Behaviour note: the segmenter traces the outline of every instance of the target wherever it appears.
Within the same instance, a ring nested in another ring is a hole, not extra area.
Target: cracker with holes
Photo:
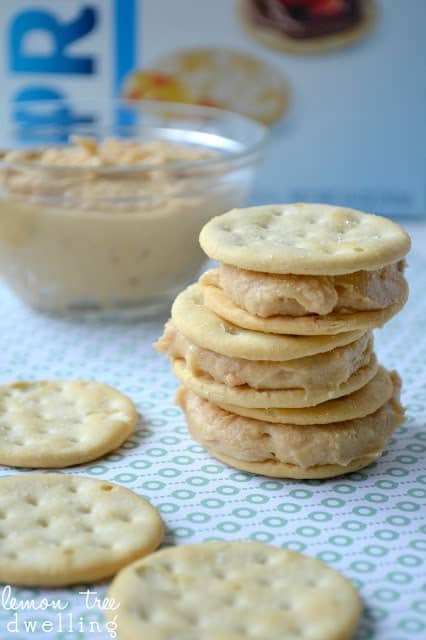
[[[108,597],[120,602],[119,610],[107,613],[111,616],[117,614],[117,629],[120,640],[133,640],[138,637],[157,640],[248,640],[258,638],[274,640],[350,640],[355,632],[361,614],[361,602],[356,590],[346,578],[320,561],[295,552],[281,549],[257,542],[210,542],[165,549],[132,564],[119,573],[113,582]]]
[[[341,207],[313,204],[293,204],[256,207],[231,211],[210,221],[200,233],[200,243],[208,255],[221,263],[219,269],[206,273],[201,281],[206,290],[204,295],[207,306],[227,320],[247,329],[272,333],[313,335],[335,334],[342,331],[380,327],[400,310],[407,300],[408,290],[403,274],[404,264],[403,259],[410,247],[409,237],[398,225],[385,218]]]
[[[137,423],[137,411],[132,401],[127,397],[110,386],[93,381],[67,380],[11,383],[0,386],[0,464],[18,467],[41,468],[60,468],[93,460],[119,447],[133,432]]]
[[[245,269],[277,274],[324,275],[335,276],[363,270],[371,271],[382,268],[403,258],[409,250],[410,240],[401,227],[387,218],[337,206],[320,204],[296,203],[294,204],[270,205],[234,210],[214,218],[203,227],[200,236],[200,244],[210,258]]]
[[[50,473],[31,473],[0,478],[0,582],[18,585],[55,587],[95,581],[110,577],[127,564],[151,552],[160,544],[163,534],[163,524],[157,511],[149,502],[131,491],[117,485],[98,480],[70,475]]]
[[[278,335],[245,329],[227,321],[219,315],[211,311],[204,303],[204,296],[203,289],[198,283],[190,286],[178,295],[172,306],[172,317],[174,325],[183,335],[193,343],[201,347],[226,356],[252,360],[275,361],[286,361],[326,352],[337,347],[351,343],[363,334],[362,330],[344,332],[334,335],[318,336]]]

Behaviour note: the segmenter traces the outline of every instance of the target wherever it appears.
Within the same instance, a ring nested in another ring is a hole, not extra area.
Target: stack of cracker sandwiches
[[[382,326],[403,307],[409,293],[404,274],[404,258],[410,247],[409,237],[399,226],[385,218],[337,206],[301,203],[236,209],[208,221],[200,235],[200,244],[208,256],[220,264],[178,295],[172,308],[172,316],[156,346],[169,355],[175,374],[183,385],[177,396],[192,436],[216,458],[235,468],[267,476],[303,479],[333,477],[366,467],[380,456],[391,434],[405,419],[399,400],[401,381],[396,371],[389,372],[376,361],[372,329]]]

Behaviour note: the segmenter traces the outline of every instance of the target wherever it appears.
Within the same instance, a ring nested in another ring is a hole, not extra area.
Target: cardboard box
[[[0,5],[0,40],[3,50],[0,59],[0,115],[2,143],[7,145],[7,131],[19,121],[37,122],[41,118],[58,117],[58,113],[33,114],[23,101],[33,98],[71,97],[75,106],[59,117],[84,120],[115,118],[109,98],[122,95],[192,101],[239,110],[267,121],[272,130],[271,144],[257,182],[254,202],[275,202],[300,200],[334,202],[389,215],[426,216],[426,164],[424,147],[426,139],[426,79],[424,75],[426,4],[423,0],[358,0],[365,7],[357,23],[331,34],[291,40],[280,28],[273,10],[265,27],[256,11],[265,6],[268,12],[279,0],[114,0],[4,0]],[[342,0],[307,0],[298,0],[297,4],[331,5]],[[102,98],[104,108],[95,110],[89,100]],[[192,68],[188,74],[184,52],[189,51]]]

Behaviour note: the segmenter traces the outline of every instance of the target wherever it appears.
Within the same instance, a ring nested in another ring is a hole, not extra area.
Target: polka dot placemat
[[[23,379],[74,378],[94,379],[110,384],[133,398],[141,415],[135,434],[116,452],[96,462],[64,471],[114,481],[147,497],[161,512],[167,527],[165,544],[184,544],[217,539],[254,539],[293,549],[321,559],[348,576],[361,591],[365,611],[355,640],[420,640],[426,637],[426,462],[426,348],[424,279],[426,267],[418,258],[410,257],[409,279],[411,290],[409,305],[376,336],[377,351],[385,367],[398,369],[404,379],[403,398],[408,414],[406,423],[396,432],[382,458],[368,468],[345,477],[323,481],[279,481],[237,472],[213,460],[189,438],[182,414],[174,404],[176,382],[167,360],[150,347],[162,331],[162,321],[135,324],[79,323],[46,317],[28,311],[7,291],[1,287],[0,344],[1,361],[0,382]],[[108,584],[90,586],[98,595],[86,595],[87,585],[66,590],[3,589],[0,585],[0,636],[24,640],[105,640],[115,635],[113,625],[106,629],[102,607]],[[53,606],[37,609],[43,598],[61,602],[62,609]],[[16,610],[23,601],[35,604],[29,611]],[[0,475],[11,474],[11,470],[1,466]]]

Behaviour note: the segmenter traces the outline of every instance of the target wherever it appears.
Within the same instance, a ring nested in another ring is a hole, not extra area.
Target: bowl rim
[[[98,173],[102,175],[141,172],[147,172],[164,168],[175,170],[213,168],[217,165],[234,164],[249,162],[263,151],[270,138],[270,129],[265,125],[251,118],[239,113],[215,107],[183,103],[155,100],[126,100],[122,99],[98,101],[87,99],[79,102],[79,104],[109,104],[133,109],[137,115],[143,109],[160,109],[164,110],[168,108],[179,111],[187,117],[192,113],[200,116],[221,117],[232,118],[237,123],[248,125],[256,135],[256,140],[251,143],[242,143],[243,149],[218,154],[212,157],[186,161],[174,161],[158,163],[143,163],[112,165],[88,166],[57,164],[50,164],[34,161],[12,161],[4,160],[5,154],[16,149],[1,148],[0,153],[0,169],[31,170],[71,174]],[[186,129],[184,127],[152,126],[147,125],[146,129],[165,131],[204,133],[202,128]],[[39,104],[44,107],[50,105],[69,104],[70,100],[58,99],[56,100],[35,100],[23,101],[23,105]],[[104,123],[99,126],[101,132],[113,127],[119,130],[130,130],[135,129],[135,125],[113,125],[109,123]],[[42,132],[51,130],[60,131],[57,125],[38,125],[36,130]],[[84,137],[84,127],[89,130],[93,127],[93,123],[81,124],[82,132],[71,132],[68,136],[77,135]],[[34,146],[28,148],[35,150],[56,146],[60,147],[69,144],[57,145],[53,143],[44,145]],[[112,134],[109,138],[127,139]],[[18,127],[17,131],[21,133],[26,130]],[[129,136],[129,140],[137,139],[137,136]],[[205,132],[206,135],[221,135]],[[185,141],[175,141],[185,145]],[[232,139],[224,134],[223,138]],[[204,148],[212,148],[206,144]],[[152,141],[156,140],[155,136]]]

